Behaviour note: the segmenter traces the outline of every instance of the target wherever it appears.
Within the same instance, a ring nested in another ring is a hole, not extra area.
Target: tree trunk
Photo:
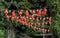
[[[14,28],[10,28],[9,27],[8,32],[7,38],[15,38]]]

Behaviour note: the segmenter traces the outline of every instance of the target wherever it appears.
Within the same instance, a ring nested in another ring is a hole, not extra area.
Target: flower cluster
[[[33,10],[30,12],[26,10],[25,12],[21,11],[18,11],[17,13],[14,11],[13,11],[10,13],[9,12],[8,10],[5,10],[4,13],[6,15],[6,19],[10,20],[13,24],[15,20],[17,23],[21,23],[23,26],[27,26],[29,29],[32,28],[35,30],[45,32],[50,32],[49,28],[47,31],[47,29],[43,29],[45,26],[46,24],[47,26],[51,25],[51,20],[52,22],[51,17],[45,17],[47,14],[48,10],[46,8],[42,9],[44,10],[40,9],[37,11]],[[12,15],[8,15],[10,14],[11,14]],[[40,27],[41,27],[41,28],[40,29]]]

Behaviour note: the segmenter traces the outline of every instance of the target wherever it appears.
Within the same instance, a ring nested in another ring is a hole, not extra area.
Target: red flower
[[[32,14],[35,14],[35,10],[34,11],[33,9]]]
[[[5,10],[4,13],[5,14],[7,15],[8,14],[8,10]]]
[[[16,17],[16,22],[19,22],[19,19],[20,18]]]
[[[26,18],[24,17],[21,19],[25,22],[26,22]]]
[[[45,7],[43,11],[42,10],[42,15],[45,16],[46,16],[47,10]]]
[[[13,24],[14,21],[14,17],[11,18]]]
[[[47,10],[48,9],[44,8],[44,12],[47,12]]]
[[[20,15],[22,15],[22,11],[21,11],[17,13]]]
[[[30,12],[26,11],[26,16],[29,16],[29,13]]]
[[[23,21],[21,21],[22,25],[25,25],[25,22]]]
[[[31,22],[33,19],[34,21],[34,16],[30,17]]]
[[[44,22],[42,22],[42,27],[44,27]]]
[[[7,15],[6,18],[9,19],[11,17]]]
[[[13,10],[12,15],[13,18],[15,16],[15,12]]]
[[[21,23],[21,19],[19,19],[19,23]]]
[[[41,10],[38,10],[38,12],[37,16],[41,16]]]
[[[29,24],[28,22],[28,28],[32,27],[31,26],[30,22]]]
[[[37,23],[39,20],[38,16],[36,19]]]

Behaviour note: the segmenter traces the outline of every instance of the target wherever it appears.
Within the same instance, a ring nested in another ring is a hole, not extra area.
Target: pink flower
[[[22,15],[22,11],[21,11],[17,13],[20,15]]]
[[[8,10],[5,10],[4,13],[6,16],[8,14]]]
[[[42,27],[44,27],[44,22],[42,22]]]
[[[29,16],[29,13],[30,12],[26,11],[26,16]]]
[[[35,10],[34,11],[33,9],[32,14],[35,14]]]
[[[12,15],[13,18],[15,16],[15,12],[13,10]]]

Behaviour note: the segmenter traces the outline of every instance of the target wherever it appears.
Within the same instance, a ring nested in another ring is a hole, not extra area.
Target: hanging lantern
[[[8,10],[5,10],[4,13],[6,16],[8,14]]]

